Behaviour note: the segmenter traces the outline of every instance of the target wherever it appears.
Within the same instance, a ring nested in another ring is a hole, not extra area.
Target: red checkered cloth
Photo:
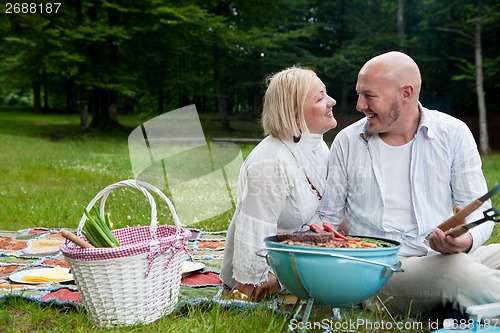
[[[113,248],[83,248],[68,240],[61,245],[61,250],[64,255],[73,259],[83,261],[93,261],[113,259],[135,256],[141,254],[148,253],[149,265],[150,268],[152,263],[159,255],[168,251],[172,251],[172,257],[180,250],[186,251],[188,241],[191,236],[191,231],[184,228],[177,229],[176,227],[167,225],[159,225],[156,230],[157,240],[153,239],[151,227],[147,226],[138,226],[113,230],[112,233],[119,242],[121,246]],[[80,237],[88,242],[84,235]]]

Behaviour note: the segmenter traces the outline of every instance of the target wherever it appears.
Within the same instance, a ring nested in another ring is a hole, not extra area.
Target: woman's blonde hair
[[[301,133],[309,133],[305,120],[304,113],[304,104],[312,78],[317,75],[314,71],[308,68],[299,66],[293,66],[277,73],[273,74],[266,78],[267,88],[264,96],[261,122],[265,134],[282,139],[290,139],[293,137],[300,137]]]

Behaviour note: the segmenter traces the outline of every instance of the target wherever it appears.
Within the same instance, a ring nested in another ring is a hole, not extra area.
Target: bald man
[[[456,238],[444,234],[437,226],[452,215],[454,206],[463,207],[488,191],[486,182],[481,169],[481,160],[473,137],[468,127],[461,121],[446,114],[423,107],[419,102],[421,79],[419,68],[413,59],[400,52],[389,52],[370,59],[359,72],[356,88],[358,99],[356,107],[365,117],[344,129],[335,137],[331,149],[327,187],[317,214],[309,223],[321,224],[322,220],[338,226],[345,216],[349,218],[349,234],[392,239],[401,243],[400,258],[404,272],[394,274],[381,293],[381,299],[391,299],[386,304],[393,313],[430,316],[443,309],[451,309],[464,316],[466,307],[473,305],[500,302],[500,244],[481,246],[490,237],[494,222],[485,223]],[[491,207],[489,201],[467,218],[467,222],[481,218],[483,211]]]

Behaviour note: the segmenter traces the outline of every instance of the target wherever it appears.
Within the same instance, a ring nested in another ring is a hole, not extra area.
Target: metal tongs
[[[493,208],[491,208],[483,212],[484,217],[474,222],[469,223],[452,228],[446,231],[445,234],[450,236],[457,237],[465,233],[469,230],[487,221],[500,222],[500,210]]]
[[[484,195],[470,203],[461,210],[449,218],[438,226],[439,229],[448,234],[454,229],[458,229],[465,226],[465,225],[459,223],[477,209],[485,202],[499,192],[500,192],[500,184],[489,191]],[[493,221],[498,222],[498,221],[488,217],[491,210],[484,211],[485,219],[488,218]],[[472,223],[468,223],[472,226],[459,234],[457,230],[457,235],[460,235],[464,233],[469,229],[473,227]],[[428,243],[429,238],[431,233],[425,237],[424,243]],[[493,209],[497,213],[493,215],[493,218],[498,216],[498,211]],[[480,224],[488,220],[480,220],[481,222],[477,224]],[[480,222],[476,221],[475,223]]]

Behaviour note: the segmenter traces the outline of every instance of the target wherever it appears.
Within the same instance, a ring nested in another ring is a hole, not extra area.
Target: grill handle
[[[293,249],[269,248],[264,248],[257,251],[256,255],[267,259],[269,265],[268,253],[262,254],[263,251],[274,251],[291,253],[298,254],[296,253],[304,254],[308,254],[328,256],[338,258],[357,261],[360,262],[377,265],[386,267],[383,274],[382,273],[382,278],[389,276],[393,273],[398,272],[405,272],[401,267],[401,263],[399,260],[396,264],[392,265],[375,261],[354,257],[335,253],[321,252],[305,250]]]

